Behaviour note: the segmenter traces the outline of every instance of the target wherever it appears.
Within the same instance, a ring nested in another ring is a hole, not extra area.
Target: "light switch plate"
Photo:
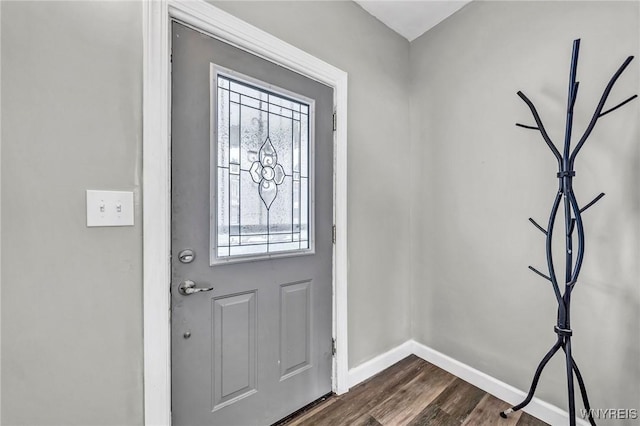
[[[86,190],[87,212],[87,227],[129,226],[134,226],[134,201],[133,192],[127,191],[110,191]]]

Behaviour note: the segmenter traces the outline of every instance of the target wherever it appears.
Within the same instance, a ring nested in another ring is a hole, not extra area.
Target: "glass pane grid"
[[[215,253],[217,258],[227,258],[237,256],[258,256],[280,252],[305,251],[310,248],[309,233],[309,202],[310,180],[308,175],[309,165],[309,104],[284,97],[265,89],[224,76],[217,75],[217,138],[214,150],[217,154],[217,196],[215,220]]]

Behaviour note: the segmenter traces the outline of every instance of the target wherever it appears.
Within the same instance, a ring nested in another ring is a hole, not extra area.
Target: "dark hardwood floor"
[[[547,424],[521,411],[511,414],[508,419],[499,418],[499,412],[510,407],[507,403],[496,398],[441,369],[417,357],[412,355],[353,388],[346,394],[339,396],[332,396],[278,424],[280,426],[318,425],[381,426],[398,426],[402,425],[415,426],[543,426]]]

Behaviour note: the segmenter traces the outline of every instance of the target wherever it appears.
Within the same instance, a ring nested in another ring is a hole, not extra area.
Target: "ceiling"
[[[470,2],[470,0],[417,0],[409,1],[399,0],[395,1],[391,0],[353,0],[368,12],[390,28],[410,41],[418,37],[428,30],[433,27]]]

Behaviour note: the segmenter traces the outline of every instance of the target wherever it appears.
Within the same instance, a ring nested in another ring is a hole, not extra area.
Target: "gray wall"
[[[638,55],[639,27],[638,2],[474,2],[411,44],[412,169],[414,230],[413,335],[420,342],[521,389],[527,389],[538,361],[554,342],[555,300],[550,284],[525,269],[530,264],[545,270],[544,236],[526,221],[530,216],[545,224],[557,189],[556,162],[537,131],[518,129],[513,123],[534,124],[527,106],[515,95],[521,89],[534,101],[553,140],[562,140],[572,39],[582,37],[578,79],[581,83],[575,114],[575,135],[581,136],[608,80],[627,55]],[[585,265],[573,297],[574,354],[588,385],[595,408],[640,408],[640,290],[638,268],[640,236],[638,100],[601,120],[576,161],[575,192],[582,205],[602,191],[608,195],[584,215],[587,233]],[[563,364],[559,356],[544,373],[537,397],[566,408]],[[638,92],[639,63],[637,57],[610,95],[610,106]],[[615,420],[605,424],[624,424]]]
[[[2,373],[2,424],[125,425],[142,424],[142,258],[141,211],[138,205],[134,228],[85,228],[85,189],[139,190],[141,157],[142,17],[140,3],[115,2],[105,3],[81,2],[56,3],[2,2]]]
[[[142,9],[139,2],[80,2],[50,3],[2,2],[2,360],[2,424],[84,424],[126,425],[142,423],[142,246],[140,209],[142,42]],[[409,188],[396,178],[406,170],[406,160],[391,154],[409,149],[408,112],[408,43],[351,2],[259,3],[227,2],[216,5],[349,72],[349,366],[354,366],[407,340],[410,336],[409,301],[410,259],[405,248],[410,237],[408,221]],[[85,189],[136,190],[138,203],[135,228],[85,228]]]

